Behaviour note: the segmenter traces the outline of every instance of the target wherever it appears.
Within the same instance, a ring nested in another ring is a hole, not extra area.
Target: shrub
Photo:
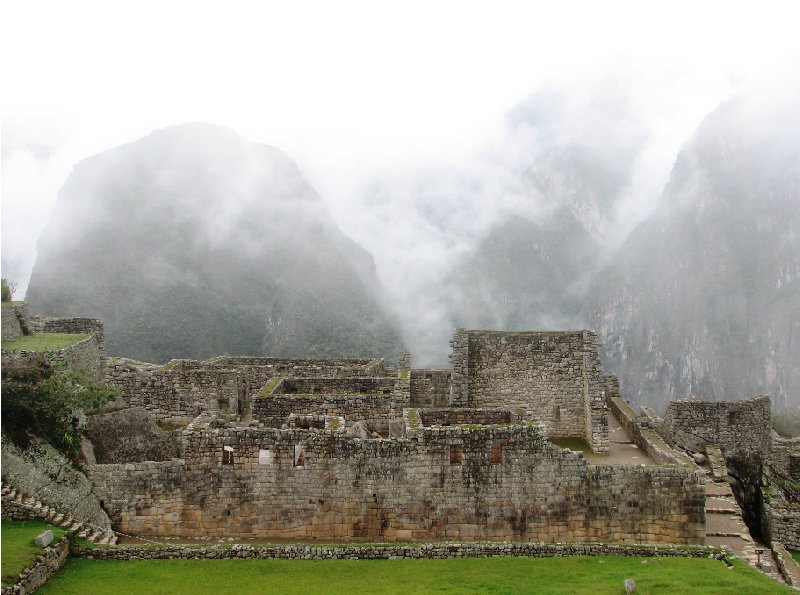
[[[34,436],[45,440],[55,447],[69,454],[77,453],[80,437],[77,413],[82,409],[97,407],[114,398],[117,390],[97,386],[91,381],[86,373],[58,374],[52,365],[42,356],[33,356],[22,360],[6,357],[2,358],[2,432],[18,445],[26,449]]]
[[[7,278],[3,278],[0,280],[1,288],[1,301],[6,302],[10,302],[16,289],[16,283],[10,282]]]

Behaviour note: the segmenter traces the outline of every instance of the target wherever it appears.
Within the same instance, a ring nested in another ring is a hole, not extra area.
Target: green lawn
[[[60,349],[76,343],[91,336],[87,334],[47,333],[35,333],[37,334],[22,336],[12,341],[2,341],[2,348],[6,350],[15,351],[52,351]]]
[[[54,526],[38,521],[2,521],[2,530],[0,554],[0,561],[2,565],[2,587],[13,585],[16,578],[22,570],[34,563],[37,556],[43,553],[44,548],[36,546],[34,539],[39,534],[48,529],[52,530],[54,534],[54,542],[59,540],[66,533],[63,528]]]
[[[383,593],[623,593],[623,580],[633,578],[637,584],[637,593],[698,593],[729,594],[788,593],[793,592],[738,561],[732,570],[722,562],[708,559],[594,557],[551,558],[547,559],[501,557],[490,558],[437,560],[337,560],[313,561],[263,560],[191,560],[107,561],[74,559],[39,592],[46,594],[86,594],[105,593],[122,594],[213,593],[300,593],[304,594],[365,593],[372,595]]]

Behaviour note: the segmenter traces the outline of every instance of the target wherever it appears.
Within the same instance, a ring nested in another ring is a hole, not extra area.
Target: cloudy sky
[[[25,288],[35,257],[35,241],[46,223],[57,193],[76,161],[95,153],[136,139],[159,127],[197,120],[227,125],[251,140],[272,144],[287,152],[328,202],[341,227],[375,253],[380,267],[392,261],[386,237],[366,230],[363,219],[353,215],[372,179],[413,179],[413,172],[432,167],[469,169],[479,156],[498,151],[507,135],[508,114],[528,96],[544,88],[560,88],[578,105],[598,82],[613,80],[625,87],[631,110],[648,131],[649,144],[641,178],[641,201],[646,204],[664,181],[677,150],[705,114],[731,95],[780,80],[800,64],[800,46],[794,2],[568,2],[333,2],[71,1],[3,0],[0,18],[0,111],[2,118],[2,272]]]

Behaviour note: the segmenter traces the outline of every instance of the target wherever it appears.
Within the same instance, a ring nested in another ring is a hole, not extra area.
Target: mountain
[[[678,157],[660,203],[654,214],[633,232],[614,261],[597,279],[587,298],[586,316],[598,333],[609,366],[621,376],[623,392],[637,402],[661,408],[669,401],[693,392],[708,400],[733,400],[756,394],[772,395],[774,407],[800,405],[800,125],[799,103],[747,96],[723,104],[707,117]]]
[[[90,157],[76,166],[59,193],[53,216],[38,243],[38,254],[26,297],[34,314],[68,316],[91,315],[105,320],[107,353],[156,362],[178,357],[204,358],[220,354],[248,354],[321,356],[394,355],[400,343],[395,326],[378,304],[378,284],[371,256],[336,227],[325,205],[290,158],[271,146],[249,142],[230,130],[209,124],[193,123],[161,129],[140,140]]]
[[[644,146],[645,136],[639,123],[630,117],[623,91],[612,85],[583,104],[569,107],[570,98],[560,93],[540,93],[518,106],[509,117],[509,143],[515,145],[528,144],[531,157],[519,177],[519,192],[528,208],[508,214],[489,229],[470,257],[456,270],[451,282],[460,287],[461,302],[455,305],[456,324],[509,330],[575,328],[584,324],[581,317],[587,287],[601,265],[605,247],[614,228],[616,210],[631,182],[634,162]]]

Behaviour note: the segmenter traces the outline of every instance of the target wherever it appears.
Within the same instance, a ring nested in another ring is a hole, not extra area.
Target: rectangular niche
[[[491,444],[490,457],[490,464],[502,464],[503,460],[503,444],[499,442],[494,442]]]
[[[258,456],[258,462],[259,466],[267,466],[274,465],[276,456],[275,452],[269,449],[260,449]]]
[[[463,457],[463,449],[461,445],[450,445],[450,465],[462,465]]]

